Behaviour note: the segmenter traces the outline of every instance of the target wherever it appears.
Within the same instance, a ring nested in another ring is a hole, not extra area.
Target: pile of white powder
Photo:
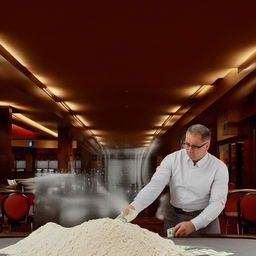
[[[13,245],[0,250],[0,253],[5,253],[12,256],[69,256],[73,255],[78,256],[136,256],[175,256],[181,254],[181,249],[175,246],[175,244],[170,240],[162,238],[157,234],[142,228],[137,225],[123,222],[106,218],[101,219],[91,220],[71,228],[65,228],[54,223],[48,223],[30,234],[30,235],[17,243]]]

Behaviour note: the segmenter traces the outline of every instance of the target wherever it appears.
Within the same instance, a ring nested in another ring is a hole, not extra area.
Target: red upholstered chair
[[[28,197],[30,204],[30,208],[29,215],[32,216],[34,215],[34,209],[35,199],[35,195],[34,193],[30,193],[26,192],[27,193],[23,193]]]
[[[239,199],[237,204],[238,210],[238,221],[240,229],[241,234],[248,233],[248,232],[250,228],[254,228],[254,232],[256,235],[256,192],[252,192],[244,195]]]
[[[236,185],[234,183],[230,182],[229,184],[228,182],[228,190],[232,190],[236,189]]]
[[[230,224],[232,221],[236,223],[237,233],[238,234],[239,234],[238,215],[237,203],[240,197],[247,193],[248,191],[249,190],[238,189],[237,190],[233,190],[229,191],[227,198],[227,199],[224,210],[223,211],[223,215],[226,220],[226,234],[228,234],[228,229],[230,226]]]
[[[30,202],[30,205],[34,205],[35,195],[32,193],[25,193],[25,194],[28,198]]]
[[[0,206],[2,202],[2,200],[9,194],[4,193],[0,193]]]
[[[28,198],[28,197],[23,194],[18,193],[14,193],[9,195],[2,200],[2,210],[3,218],[7,216],[7,222],[10,226],[10,231],[12,231],[12,228],[17,226],[17,225],[25,223],[30,225],[30,229],[32,230],[32,225],[33,221],[31,217],[29,217],[30,202]]]
[[[7,195],[6,193],[0,193],[0,206],[3,200]],[[1,214],[0,221],[0,231],[2,231],[2,225],[4,221],[3,214]]]

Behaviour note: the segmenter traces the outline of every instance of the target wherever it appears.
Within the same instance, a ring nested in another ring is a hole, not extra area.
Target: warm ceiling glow
[[[243,71],[249,72],[254,70],[256,67],[256,59],[254,62],[249,65],[244,67],[242,66],[238,69],[238,73],[242,72]]]
[[[141,142],[144,144],[145,143],[149,143],[153,140],[142,140]]]
[[[237,68],[228,68],[230,69],[225,69],[217,71],[218,73],[217,78],[224,78],[226,76],[235,69]]]
[[[243,62],[238,68],[238,72],[245,71],[250,71],[251,69],[251,71],[255,69],[256,63],[256,51],[246,59],[247,60]]]
[[[6,58],[5,60],[0,54],[0,63],[3,62],[3,63],[6,62]],[[1,72],[1,68],[0,70]]]
[[[94,137],[95,137],[95,135],[93,131],[89,129],[87,129],[90,134]]]
[[[85,127],[83,126],[89,127],[90,125],[88,122],[83,119],[83,117],[76,115],[73,114],[70,105],[68,104],[64,101],[59,99],[59,97],[63,97],[64,93],[59,89],[51,86],[47,86],[45,85],[51,82],[45,77],[37,74],[32,74],[30,70],[27,69],[28,66],[19,53],[1,38],[0,39],[0,48],[1,46],[3,52],[7,51],[9,55],[11,55],[18,62],[26,68],[29,73],[31,73],[31,75],[29,76],[24,73],[25,75],[39,87],[50,97],[55,100],[58,105],[65,110],[69,112],[80,126]],[[14,118],[16,118],[22,120],[22,121],[27,123],[32,126],[56,137],[58,136],[57,133],[56,133],[41,125],[31,120],[20,114],[14,114]],[[72,107],[74,107],[74,111],[78,110],[79,106],[76,105],[71,103]],[[91,135],[94,136],[94,133],[90,130],[88,130]],[[7,59],[7,61],[11,62],[10,59]]]
[[[84,127],[84,125],[82,121],[75,115],[72,115],[76,122],[74,125],[74,126],[79,127]]]
[[[107,132],[103,130],[93,129],[93,132],[98,135],[95,136],[102,136],[107,135]]]
[[[188,106],[181,108],[179,112],[179,115],[177,115],[173,116],[173,121],[175,122],[176,121],[183,115],[192,108],[192,105],[188,105]]]
[[[178,110],[181,106],[180,105],[176,105],[176,106],[171,107],[168,109],[168,113],[175,113],[177,110],[178,112]]]
[[[10,43],[6,43],[8,42],[4,39],[3,38],[2,34],[0,37],[0,46],[1,46],[7,51],[19,62],[23,65],[26,66],[26,62],[24,57],[22,56],[21,52],[19,52],[16,48],[12,47]]]
[[[173,117],[177,115],[165,115],[160,125],[159,124],[159,128],[155,130],[154,136],[156,136],[160,134],[163,129],[168,127],[169,128],[172,124],[173,126],[174,121],[173,123]]]
[[[59,88],[54,87],[56,86],[51,86],[49,85],[50,81],[49,81],[47,86],[52,93],[57,96],[61,98],[65,98],[66,95],[67,97],[67,93],[66,93],[62,90]]]
[[[11,102],[1,101],[0,102],[0,106],[9,106],[13,105]]]
[[[60,107],[64,110],[68,112],[70,111],[70,109],[68,105],[66,105],[66,103],[62,101],[56,102],[58,105]]]
[[[153,139],[154,138],[153,134],[148,136],[147,134],[146,137],[148,139]]]
[[[168,129],[186,112],[189,108],[184,111],[185,109],[182,108],[182,106],[177,106],[171,110],[173,110],[174,111],[170,111],[170,115],[165,115],[163,116],[161,121],[155,125],[159,128],[155,130],[154,136],[160,135],[162,133]],[[189,92],[188,96],[191,98],[194,98],[201,97],[214,87],[213,85],[198,85],[196,86],[192,86],[185,92],[187,93]]]
[[[206,81],[210,81],[208,82],[213,83],[216,79],[220,78],[224,78],[227,74],[234,70],[236,68],[230,68],[226,69],[219,69],[207,74],[204,79]]]
[[[191,85],[190,87],[182,90],[182,92],[185,96],[189,97],[195,93],[201,86],[202,85]]]
[[[83,109],[83,106],[78,104],[74,102],[66,101],[66,103],[74,112],[79,111]]]
[[[47,85],[49,83],[49,79],[44,76],[40,75],[37,75],[33,74],[39,81],[45,85]]]
[[[204,96],[207,92],[213,88],[215,87],[211,85],[203,85],[191,96],[194,98],[196,98]]]
[[[31,126],[36,128],[51,135],[55,137],[58,137],[58,134],[47,128],[28,118],[21,114],[16,114],[16,113],[12,115],[13,117],[14,118],[15,118],[24,122],[27,124],[31,125]]]
[[[27,107],[25,107],[13,102],[1,101],[0,102],[0,106],[7,106],[12,107],[18,109],[22,111],[27,111],[30,109]]]
[[[156,127],[161,127],[166,120],[168,117],[169,119],[169,115],[163,115],[159,116],[159,118],[160,120],[154,124]]]
[[[47,88],[42,88],[42,89],[49,97],[53,98],[54,96],[54,94]]]
[[[143,131],[144,136],[154,136],[155,130],[156,129],[151,129],[153,130],[148,130],[144,132]]]
[[[234,62],[234,67],[238,67],[243,64],[243,63],[247,61],[248,58],[253,55],[256,51],[256,46],[254,45],[252,46],[251,46],[245,49],[238,51],[236,51],[232,59],[231,59],[233,64]]]
[[[91,125],[91,124],[84,120],[84,119],[81,115],[77,115],[77,116],[83,123],[86,127],[90,127]]]

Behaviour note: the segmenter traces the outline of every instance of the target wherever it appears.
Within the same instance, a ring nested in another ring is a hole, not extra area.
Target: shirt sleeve
[[[171,174],[171,155],[169,155],[163,159],[161,163],[157,168],[149,183],[141,190],[135,198],[131,205],[133,205],[138,212],[142,211],[142,210],[148,206],[158,197],[169,181]]]
[[[213,182],[211,188],[209,203],[207,207],[197,216],[190,221],[194,224],[196,231],[205,227],[211,222],[216,219],[224,208],[226,201],[228,190],[228,171],[226,166],[223,162],[219,167],[217,171]]]

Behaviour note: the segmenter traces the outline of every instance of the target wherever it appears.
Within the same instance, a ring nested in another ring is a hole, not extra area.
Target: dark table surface
[[[14,244],[24,238],[22,237],[13,237],[11,238],[0,238],[0,249],[1,249],[10,245]]]
[[[199,249],[202,248],[212,249],[219,252],[222,251],[228,252],[232,252],[234,256],[255,256],[256,254],[256,236],[255,238],[243,237],[238,237],[233,236],[235,237],[195,237],[177,238],[173,238],[174,243],[178,245],[192,246]]]

